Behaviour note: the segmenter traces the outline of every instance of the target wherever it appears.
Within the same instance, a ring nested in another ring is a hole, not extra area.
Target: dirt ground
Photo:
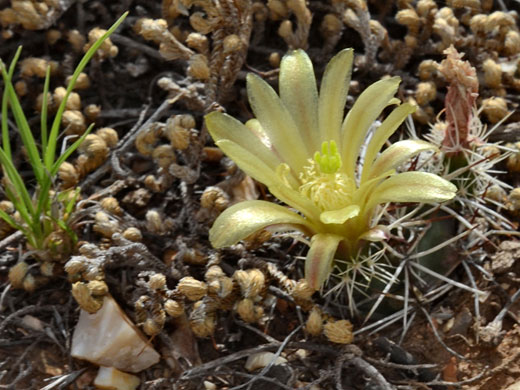
[[[430,6],[449,8],[458,24],[451,39],[434,23],[440,15],[397,17],[400,10],[419,10],[424,1],[367,1],[310,1],[221,1],[78,0],[38,1],[0,0],[0,12],[16,8],[18,12],[1,14],[0,58],[7,64],[19,45],[23,45],[22,60],[31,57],[55,61],[50,90],[63,86],[83,53],[73,37],[80,36],[83,43],[93,27],[107,28],[127,9],[130,15],[111,38],[118,55],[95,58],[85,70],[91,85],[79,90],[83,120],[96,128],[115,128],[120,140],[101,161],[90,166],[75,155],[70,159],[76,166],[82,201],[74,226],[78,239],[70,255],[59,262],[51,277],[41,277],[39,261],[32,256],[21,234],[0,226],[0,389],[92,389],[98,366],[70,357],[71,338],[81,309],[71,293],[71,283],[79,282],[64,271],[64,265],[85,243],[94,243],[106,257],[102,274],[112,296],[141,330],[145,322],[135,304],[144,295],[151,301],[165,298],[151,293],[147,284],[152,274],[165,274],[166,291],[173,291],[181,278],[189,276],[202,281],[210,264],[218,264],[229,277],[238,269],[261,269],[266,281],[256,307],[263,313],[249,324],[236,309],[237,283],[231,298],[198,322],[212,330],[194,328],[195,304],[187,302],[184,316],[154,322],[160,331],[146,336],[161,355],[160,362],[137,374],[141,382],[139,389],[394,389],[520,389],[520,262],[514,233],[518,224],[518,205],[507,195],[503,208],[491,207],[510,221],[507,234],[493,235],[475,250],[455,241],[443,255],[454,265],[443,272],[446,277],[485,293],[475,299],[475,293],[450,285],[430,300],[428,288],[409,287],[414,299],[407,322],[401,318],[385,327],[370,325],[389,321],[402,306],[390,304],[365,323],[366,310],[351,317],[344,298],[334,302],[334,296],[315,293],[309,300],[296,300],[287,286],[303,277],[303,261],[307,247],[291,237],[259,235],[229,249],[213,250],[208,240],[208,231],[219,212],[219,195],[229,204],[246,199],[274,200],[263,185],[247,177],[215,147],[202,122],[205,113],[223,109],[243,122],[253,116],[248,106],[245,79],[248,71],[262,76],[276,88],[279,60],[289,48],[305,48],[312,59],[319,79],[328,60],[341,48],[354,47],[356,56],[350,94],[355,99],[364,88],[388,74],[402,77],[398,98],[422,101],[416,85],[426,81],[435,84],[434,97],[421,105],[414,117],[418,134],[426,133],[443,109],[447,83],[439,76],[422,79],[420,64],[426,60],[441,61],[443,40],[450,39],[477,70],[480,82],[479,101],[497,96],[504,99],[511,114],[492,134],[492,141],[516,142],[518,138],[520,71],[503,72],[499,84],[493,84],[484,64],[491,57],[505,69],[519,63],[518,1],[429,2]],[[165,168],[155,154],[141,152],[160,143],[160,136],[140,137],[152,127],[166,128],[168,118],[190,113],[196,123],[180,134],[180,144]],[[355,341],[347,346],[333,343],[323,334],[314,337],[304,330],[310,309],[317,304],[325,317],[352,321]],[[22,70],[15,72],[19,95],[30,124],[39,127],[38,99],[44,80],[36,72],[23,74]],[[251,372],[243,367],[248,356],[265,351],[281,354],[287,363]],[[469,18],[498,12],[511,15],[512,25],[498,21],[484,36],[470,28]],[[8,276],[11,268],[22,260],[27,262],[35,284],[32,288],[14,288]],[[98,216],[103,198],[114,197],[122,210],[112,212],[115,225],[101,226]],[[167,28],[148,36],[138,29],[143,18],[164,19]],[[19,137],[13,132],[18,170],[31,182],[30,166],[24,160]],[[517,188],[520,177],[508,162],[502,161],[500,180]],[[130,247],[129,240],[111,237],[131,227],[140,229],[142,246]],[[206,53],[199,70],[195,43],[188,49],[187,34],[196,30]],[[242,42],[228,54],[222,54],[224,38],[232,36]],[[499,46],[509,31],[516,31],[517,47]],[[215,186],[220,189],[208,206],[201,205],[202,195]],[[482,111],[482,120],[489,126],[495,125],[494,111]],[[280,36],[284,22],[291,22],[291,33]],[[172,35],[187,46],[168,46]],[[155,316],[149,306],[145,320]],[[208,9],[218,13],[210,19]]]

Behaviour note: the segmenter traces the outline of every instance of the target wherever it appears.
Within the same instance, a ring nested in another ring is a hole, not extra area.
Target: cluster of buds
[[[109,155],[109,150],[117,145],[118,139],[118,134],[113,128],[100,128],[93,134],[88,135],[78,149],[79,155],[74,163],[64,162],[60,167],[58,175],[62,183],[62,188],[70,188],[76,186],[79,182],[79,180],[102,165],[107,159]]]
[[[310,312],[305,325],[305,329],[308,334],[315,337],[319,336],[323,334],[330,341],[337,344],[350,344],[353,340],[353,327],[349,320],[337,320],[325,314],[315,305]]]
[[[11,6],[0,10],[0,24],[5,28],[21,25],[24,29],[31,30],[38,30],[45,29],[51,26],[66,9],[68,7],[62,7],[66,2],[51,0],[35,1],[37,0],[11,0]],[[4,33],[2,38],[7,39],[12,35]]]
[[[108,293],[108,287],[103,280],[93,280],[88,282],[77,282],[72,285],[72,294],[79,306],[84,310],[90,313],[95,313],[102,307],[104,298]]]

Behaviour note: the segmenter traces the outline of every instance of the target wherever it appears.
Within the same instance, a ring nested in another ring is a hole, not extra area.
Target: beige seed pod
[[[520,188],[515,188],[510,192],[509,197],[510,206],[509,207],[512,212],[518,212],[520,209]]]
[[[419,65],[418,70],[419,78],[422,80],[428,80],[432,78],[435,73],[436,73],[438,64],[436,63],[432,60],[423,60]]]
[[[484,81],[487,86],[491,88],[500,88],[502,84],[502,73],[501,66],[494,61],[490,57],[483,62],[484,77]]]
[[[193,127],[195,124],[193,120],[193,126],[187,126],[182,124],[190,124],[189,119],[185,119],[178,115],[168,119],[166,123],[166,135],[175,149],[181,150],[185,150],[189,146],[190,140],[190,133],[188,129]]]
[[[84,261],[80,260],[77,258],[72,258],[65,264],[64,268],[68,275],[71,276],[81,273],[87,269],[87,266]]]
[[[508,31],[505,37],[504,44],[504,49],[506,54],[512,56],[517,54],[520,53],[520,34],[518,31],[514,30],[509,30],[511,31]]]
[[[194,13],[190,15],[189,20],[190,24],[194,30],[200,33],[205,35],[211,32],[213,28],[213,26],[204,15],[202,12],[194,12]]]
[[[60,38],[61,40],[62,35],[60,31],[56,29],[50,29],[45,33],[46,41],[47,41],[49,45],[54,45]]]
[[[321,34],[325,37],[334,37],[338,35],[342,31],[343,27],[343,23],[341,21],[336,15],[332,13],[327,13],[324,17],[320,27]]]
[[[477,34],[485,31],[487,22],[487,15],[483,14],[478,14],[473,16],[470,20],[469,27],[470,25],[470,30],[475,34]]]
[[[182,294],[188,299],[192,301],[196,301],[202,299],[207,293],[207,285],[203,282],[196,279],[190,276],[181,279],[177,286],[177,290]]]
[[[103,60],[110,57],[111,58],[117,56],[118,52],[118,48],[112,42],[108,37],[98,49],[95,54],[98,59]],[[94,43],[101,38],[101,36],[105,34],[106,30],[96,27],[89,31],[88,36],[88,42],[84,46],[82,51],[87,52]]]
[[[434,82],[422,82],[418,83],[416,89],[415,94],[415,98],[418,104],[423,106],[426,105],[435,99],[437,91]]]
[[[507,199],[507,194],[505,190],[505,189],[497,185],[493,185],[485,191],[485,195],[486,199],[489,199],[502,204],[506,203]],[[520,163],[518,167],[520,168]]]
[[[110,213],[118,216],[122,215],[122,210],[117,199],[114,197],[108,197],[101,199],[100,204],[102,208]]]
[[[23,282],[25,277],[26,277],[29,267],[27,263],[23,262],[20,262],[10,268],[8,275],[9,282],[10,282],[14,289],[15,288],[23,288]]]
[[[81,110],[81,100],[79,94],[75,93],[76,92],[71,92],[68,97],[65,107],[66,110]],[[57,109],[64,99],[66,94],[66,89],[63,87],[58,87],[54,90],[53,97],[53,104],[55,105],[55,109]]]
[[[204,338],[213,335],[215,328],[216,323],[214,313],[208,313],[208,306],[202,301],[198,301],[194,303],[189,322],[192,330],[196,337]]]
[[[173,318],[179,317],[184,314],[184,308],[182,304],[177,301],[170,299],[168,299],[164,304],[164,309],[168,315],[172,317]]]
[[[216,280],[222,277],[226,276],[221,267],[217,265],[213,265],[208,268],[208,269],[205,274],[205,279],[208,283],[211,281]]]
[[[292,23],[290,20],[284,20],[280,25],[278,31],[278,35],[287,41],[288,40],[292,37],[293,32],[293,28]]]
[[[96,121],[99,116],[101,112],[101,107],[98,105],[92,104],[88,104],[83,111],[86,118],[91,122]]]
[[[95,297],[101,297],[107,294],[108,292],[108,288],[107,284],[103,281],[99,280],[93,280],[88,282],[87,286],[89,290],[91,295]]]
[[[1,201],[0,202],[0,210],[1,210],[11,215],[12,214],[16,211],[12,202],[7,200],[3,200]]]
[[[223,299],[229,296],[232,292],[234,287],[232,279],[224,276],[217,279],[214,279],[208,282],[208,294],[212,295],[216,295],[220,298]]]
[[[146,226],[149,231],[153,233],[159,233],[163,232],[163,220],[161,216],[158,211],[154,210],[148,210],[145,216],[146,222]]]
[[[62,187],[65,189],[73,187],[77,185],[79,181],[79,175],[75,167],[71,163],[64,161],[60,166],[58,172],[58,176],[62,183]]]
[[[238,314],[242,320],[248,323],[253,323],[258,320],[255,309],[255,305],[251,299],[246,298],[241,300],[237,303],[236,310]]]
[[[353,339],[353,335],[352,331],[353,327],[349,320],[340,320],[338,321],[331,321],[327,322],[324,326],[324,333],[328,340],[334,343],[343,344],[348,344],[352,343]]]
[[[93,230],[98,233],[107,238],[111,238],[114,233],[119,233],[121,230],[119,224],[116,220],[111,220],[109,216],[104,212],[100,211],[95,214],[95,222],[93,226]]]
[[[27,274],[25,278],[23,280],[23,289],[28,292],[34,292],[38,286],[37,280],[36,279],[33,275],[29,274]]]
[[[318,336],[322,333],[323,329],[323,319],[320,310],[315,305],[309,314],[306,324],[305,329],[307,333],[313,336]]]
[[[142,240],[142,234],[140,230],[138,228],[134,227],[130,227],[126,229],[125,229],[123,233],[124,238],[133,242],[141,242]]]
[[[292,295],[295,299],[300,301],[303,300],[307,301],[311,299],[312,296],[315,292],[309,285],[306,279],[300,279],[295,285],[293,291],[292,290]]]
[[[154,273],[156,274],[151,275],[148,282],[148,286],[152,289],[154,290],[158,290],[163,289],[166,285],[166,279],[165,275],[158,273]]]
[[[274,68],[279,68],[281,60],[280,53],[276,52],[272,52],[269,56],[269,61],[270,65]]]
[[[103,298],[96,298],[92,297],[91,293],[86,283],[81,282],[77,282],[72,285],[72,294],[79,306],[84,310],[90,313],[95,313],[102,307],[103,303]]]
[[[508,13],[501,11],[496,11],[487,16],[485,28],[485,32],[491,32],[496,29],[501,28],[511,28],[515,26],[515,21],[512,15]]]
[[[437,5],[434,0],[419,0],[417,3],[416,8],[418,15],[423,18],[427,18],[431,13],[435,13],[437,9]]]
[[[78,30],[69,30],[67,37],[68,42],[71,44],[75,52],[81,52],[84,45],[85,45],[86,39]]]
[[[187,74],[195,79],[205,81],[209,79],[211,75],[211,72],[208,64],[208,60],[206,56],[202,54],[193,54],[188,61],[189,65],[187,70]]]
[[[242,294],[245,298],[255,298],[261,293],[265,286],[265,277],[263,273],[258,269],[251,269],[247,270],[238,270],[234,272],[233,278],[238,284],[240,286]]]
[[[75,91],[76,90],[84,90],[89,88],[91,84],[89,78],[87,74],[82,72],[79,75],[74,86]],[[66,79],[66,83],[68,84],[73,76],[68,76]]]
[[[83,177],[94,170],[101,165],[102,161],[99,161],[92,158],[84,154],[80,154],[76,160],[75,164],[76,172],[77,170],[79,177]]]
[[[139,133],[136,138],[135,145],[136,149],[142,154],[149,157],[152,153],[155,145],[159,138],[163,133],[163,125],[159,123],[155,122],[150,125],[146,130]]]
[[[24,59],[20,63],[20,70],[21,76],[25,78],[29,77],[36,76],[40,78],[45,78],[46,74],[47,67],[51,67],[51,74],[54,74],[58,68],[58,63],[54,61],[49,61],[41,58],[29,57]]]
[[[270,12],[270,15],[271,19],[275,21],[287,18],[289,14],[289,11],[286,5],[286,3],[280,0],[268,0],[267,5],[268,8]]]
[[[496,123],[503,119],[508,113],[507,105],[506,100],[500,97],[494,97],[483,100],[482,104],[484,113],[488,119],[492,123]]]
[[[86,124],[85,119],[81,111],[73,110],[66,110],[63,114],[61,123],[67,135],[81,135],[85,132],[86,128]]]
[[[20,80],[15,83],[14,88],[16,92],[16,94],[20,97],[24,96],[28,93],[28,89],[27,84],[25,80]]]
[[[516,150],[516,152],[513,152],[507,159],[506,163],[508,171],[512,173],[516,173],[520,172],[520,142],[518,142],[514,144],[508,144],[505,146],[511,149]]]
[[[85,138],[81,145],[78,147],[78,151],[85,154],[90,157],[98,161],[105,161],[108,156],[109,152],[108,147],[106,143],[99,135],[95,134],[88,134]]]
[[[151,318],[148,318],[142,325],[144,333],[149,336],[154,336],[160,333],[163,327]]]
[[[201,196],[201,206],[207,209],[219,211],[222,211],[228,207],[230,201],[229,196],[222,188],[214,186],[210,186],[206,188]]]
[[[223,47],[224,53],[229,54],[235,52],[237,52],[241,50],[243,46],[243,43],[239,36],[235,34],[230,34],[225,37],[223,41]]]
[[[416,12],[412,7],[408,9],[403,9],[398,11],[395,17],[396,21],[400,24],[406,26],[409,30],[413,34],[417,33],[420,27],[421,23],[420,19]]]
[[[162,168],[167,169],[174,163],[176,162],[176,159],[174,151],[171,145],[163,144],[158,146],[154,149],[152,153],[152,157],[157,164]]]
[[[45,276],[50,277],[54,276],[55,262],[47,261],[45,261],[40,264],[40,270],[41,274]]]
[[[43,93],[40,93],[37,97],[35,105],[35,109],[39,112],[43,111],[42,110],[43,104],[43,97],[44,97]],[[49,91],[47,94],[47,106],[49,110],[52,110],[53,106],[53,98],[51,93]]]
[[[186,39],[186,45],[202,54],[205,54],[209,52],[209,43],[208,39],[205,35],[198,33],[190,33]]]
[[[117,132],[112,128],[106,127],[97,130],[95,134],[101,138],[105,142],[108,147],[112,149],[112,148],[116,147],[119,140]]]

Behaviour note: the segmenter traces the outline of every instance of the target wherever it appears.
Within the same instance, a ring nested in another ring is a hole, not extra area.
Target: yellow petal
[[[250,105],[263,130],[271,142],[272,146],[283,159],[288,163],[292,170],[299,173],[311,155],[308,151],[300,133],[290,113],[285,107],[276,93],[266,82],[259,77],[251,73],[247,75],[247,88]]]
[[[368,179],[376,177],[382,173],[395,168],[422,152],[430,150],[431,151],[437,150],[436,146],[428,142],[420,140],[403,140],[405,141],[400,141],[392,145],[387,149],[377,158],[372,167],[368,172]]]
[[[415,111],[416,107],[408,103],[404,103],[393,110],[390,114],[376,130],[367,147],[365,154],[362,176],[362,182],[367,180],[370,169],[378,153],[388,139],[397,129],[406,118],[407,116]]]
[[[351,205],[342,209],[322,212],[320,216],[321,222],[328,224],[342,224],[348,220],[357,216],[360,211],[360,207],[357,205]]]
[[[209,232],[209,239],[212,245],[216,248],[220,248],[236,244],[236,243],[261,229],[276,225],[290,225],[289,230],[300,230],[307,234],[313,234],[312,227],[304,218],[287,208],[270,202],[258,200],[239,202],[227,209],[217,218]]]
[[[319,119],[320,143],[334,140],[337,145],[341,145],[340,131],[342,121],[344,117],[344,111],[347,98],[351,75],[353,56],[353,49],[344,49],[334,56],[327,65],[321,83],[319,99],[319,111],[318,115]]]
[[[306,258],[305,265],[305,278],[310,287],[315,290],[319,289],[330,273],[337,248],[342,238],[341,236],[330,234],[315,234],[311,240],[311,245]]]
[[[224,139],[216,142],[216,144],[223,152],[237,164],[237,166],[254,179],[268,186],[271,185],[277,181],[277,177],[271,167],[265,163],[253,154],[251,152],[249,148],[244,148],[237,144],[227,139]]]
[[[361,93],[354,105],[347,115],[342,125],[341,134],[342,139],[341,146],[344,169],[349,177],[354,177],[355,169],[360,149],[366,137],[369,128],[381,113],[382,111],[391,101],[398,88],[400,81],[400,77],[394,77],[389,79],[381,80],[371,85]]]
[[[432,173],[420,172],[413,172],[406,172],[395,175],[385,180],[373,190],[367,205],[367,209],[370,209],[376,205],[381,203],[392,202],[413,202],[428,203],[443,202],[451,199],[456,195],[457,187],[448,181]]]
[[[269,187],[269,191],[278,199],[302,213],[310,222],[316,226],[320,226],[320,210],[315,204],[305,197],[301,195],[298,191],[284,185],[274,184]]]
[[[239,121],[229,115],[218,112],[213,112],[205,116],[205,122],[210,134],[216,143],[222,140],[229,140],[243,148],[248,149],[252,155],[254,155],[273,170],[275,170],[277,166],[283,162],[280,156],[265,143],[269,140],[265,140],[266,136],[262,132],[261,126],[248,122],[247,127]]]
[[[313,154],[320,146],[318,130],[318,95],[312,62],[303,49],[295,50],[284,56],[280,64],[279,87],[280,97],[285,107],[287,108],[300,132],[302,138],[306,145],[308,154]]]

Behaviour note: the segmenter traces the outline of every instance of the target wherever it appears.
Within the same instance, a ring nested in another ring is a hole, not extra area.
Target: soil
[[[153,272],[165,272],[167,287],[173,290],[181,277],[192,276],[202,281],[208,262],[217,258],[226,275],[231,275],[238,269],[260,268],[267,273],[270,301],[264,300],[264,319],[255,325],[243,322],[232,305],[216,312],[216,330],[208,337],[195,338],[188,322],[168,318],[160,334],[148,338],[163,357],[159,363],[137,374],[141,381],[140,389],[344,389],[520,389],[520,300],[512,302],[519,290],[520,265],[514,235],[493,236],[484,248],[486,255],[474,266],[468,261],[474,280],[470,280],[462,265],[467,255],[456,243],[450,248],[456,265],[447,273],[449,278],[487,293],[479,299],[477,316],[474,293],[453,286],[433,300],[417,300],[406,333],[401,320],[379,330],[356,333],[352,345],[333,344],[324,335],[313,337],[303,331],[309,308],[318,303],[330,317],[350,319],[357,331],[384,317],[383,313],[364,324],[363,312],[352,318],[342,305],[330,305],[331,298],[315,293],[311,303],[296,302],[283,288],[286,279],[297,280],[303,277],[302,257],[306,252],[306,246],[288,237],[255,237],[239,247],[217,251],[208,242],[208,231],[217,214],[201,206],[201,194],[210,186],[221,185],[233,201],[255,197],[273,201],[264,186],[249,179],[216,150],[203,125],[203,114],[221,108],[243,121],[251,117],[246,98],[245,72],[255,72],[276,85],[277,68],[268,63],[270,53],[284,54],[288,47],[277,34],[279,21],[268,21],[263,32],[255,23],[245,62],[225,95],[201,106],[196,99],[182,98],[165,107],[163,102],[174,97],[156,84],[162,76],[185,81],[186,60],[168,61],[161,56],[156,43],[144,39],[132,28],[139,17],[161,18],[161,2],[136,0],[92,1],[61,1],[67,5],[44,29],[30,29],[23,26],[4,27],[0,56],[7,63],[19,45],[23,46],[22,58],[39,57],[55,60],[60,66],[51,79],[51,90],[62,85],[80,58],[65,37],[75,28],[84,36],[94,27],[108,28],[126,9],[131,14],[112,38],[119,54],[104,61],[95,60],[86,68],[92,85],[80,93],[83,108],[92,103],[102,107],[94,128],[114,127],[121,141],[116,149],[119,168],[111,157],[80,180],[81,196],[95,203],[108,194],[114,196],[125,211],[116,219],[122,227],[136,226],[141,230],[144,253],[140,263],[115,249],[104,271],[109,291],[133,322],[139,322],[134,303],[146,291],[145,282]],[[10,231],[0,243],[0,389],[92,389],[98,366],[70,357],[71,337],[81,309],[71,295],[71,282],[61,262],[53,277],[32,291],[12,288],[7,273],[23,256],[37,275],[40,261],[33,258],[20,234]],[[150,117],[164,124],[171,115],[192,114],[198,130],[190,135],[190,151],[177,153],[177,169],[164,190],[152,191],[144,185],[146,176],[160,172],[157,163],[134,147],[135,134]],[[333,53],[344,47],[354,47],[357,53],[365,52],[358,32],[347,26],[339,42],[320,58],[322,46],[319,23],[313,22],[307,48],[320,74]],[[80,245],[91,242],[107,253],[115,243],[93,229],[98,208],[85,206],[76,228],[79,240],[73,252],[77,256]],[[381,55],[371,71],[360,61],[353,75],[355,95],[392,69],[391,60]],[[371,17],[386,26],[392,39],[403,39],[407,29],[394,21],[397,4],[385,5],[370,2]],[[424,59],[441,60],[441,56],[423,48],[404,66],[392,70],[403,78],[402,94],[414,93],[417,65]],[[276,353],[282,343],[286,364],[273,366],[266,372],[248,372],[244,367],[246,357],[265,350]],[[44,85],[41,77],[26,77],[27,93],[20,99],[32,125],[39,125],[39,115],[33,107]],[[519,114],[514,114],[496,130],[497,137],[510,141]],[[329,2],[319,0],[308,4],[317,22],[332,9]],[[506,96],[511,110],[518,106],[518,90],[508,88]],[[518,12],[518,2],[497,1],[489,13],[503,7]],[[150,209],[158,210],[161,220],[156,228],[145,217]],[[520,178],[512,171],[500,178],[516,188]],[[19,170],[31,181],[30,168],[17,153]],[[430,104],[436,113],[442,109],[444,91]],[[182,29],[189,30],[188,16],[182,15],[176,20]],[[498,317],[499,329],[490,333],[483,330]],[[52,45],[47,34],[52,29],[62,34]],[[14,150],[20,150],[20,139],[13,133]],[[11,6],[8,0],[0,0],[0,10]],[[279,273],[266,271],[268,264],[275,264]],[[501,210],[515,224],[518,216]],[[429,126],[417,124],[419,133]]]

